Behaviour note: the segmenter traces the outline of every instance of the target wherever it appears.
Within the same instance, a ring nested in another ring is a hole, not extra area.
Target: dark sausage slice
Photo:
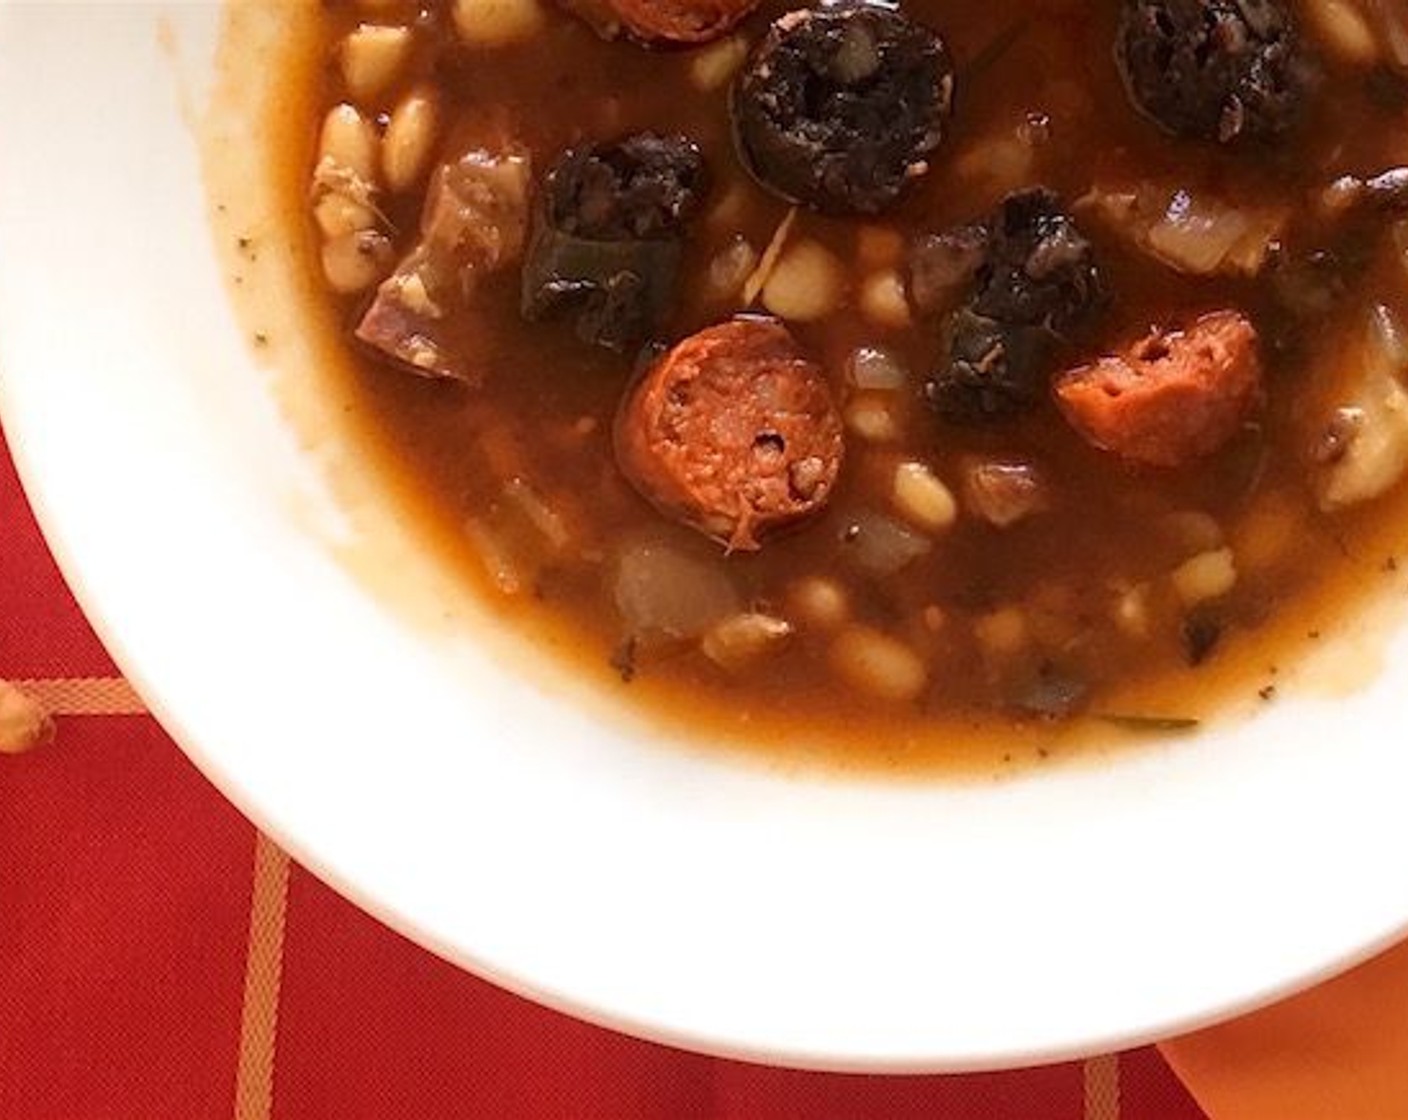
[[[824,506],[834,487],[843,458],[842,425],[822,370],[804,356],[788,330],[772,319],[740,318],[705,329],[680,343],[649,369],[624,400],[615,424],[615,450],[621,470],[639,492],[668,515],[725,544],[730,550],[753,551],[768,533],[812,515]]]
[[[1232,437],[1262,400],[1262,373],[1257,334],[1250,321],[1235,311],[1220,311],[1201,318],[1186,330],[1155,330],[1122,353],[1061,375],[1056,384],[1056,400],[1069,422],[1088,442],[1132,462],[1157,467],[1180,467],[1214,452]]]
[[[702,153],[688,138],[641,133],[623,139],[570,151],[551,169],[540,189],[522,281],[521,309],[529,320],[570,317],[584,342],[628,352],[658,331],[674,300],[687,223],[700,206],[707,179]]]
[[[1009,324],[1043,327],[1057,335],[1065,335],[1098,306],[1104,296],[1092,246],[1055,192],[1039,187],[1013,193],[1004,200],[990,222],[986,262],[979,270],[973,305],[978,314]]]
[[[734,86],[732,102],[736,142],[743,163],[764,187],[785,198],[829,214],[876,213],[894,203],[908,185],[929,171],[929,159],[943,140],[952,104],[955,70],[945,43],[937,33],[887,5],[861,0],[841,0],[812,10],[791,11],[777,20],[752,54]]]
[[[929,299],[919,266],[922,261],[943,280],[954,275],[960,284],[972,281],[967,303],[946,315],[943,325],[944,358],[925,386],[926,399],[941,416],[954,423],[975,424],[1008,418],[1032,408],[1048,390],[1055,354],[1068,335],[1088,321],[1106,298],[1093,247],[1054,193],[1038,187],[1011,194],[982,226],[965,228],[932,240],[916,256],[912,295]],[[935,298],[934,306],[953,301],[955,289]]]
[[[623,30],[644,43],[700,44],[721,37],[758,7],[761,0],[559,0],[562,6],[588,22],[606,38],[615,38]]]
[[[1228,143],[1244,138],[1267,138],[1286,131],[1299,116],[1309,84],[1309,72],[1284,0],[1125,0],[1115,55],[1131,100],[1140,111],[1171,134]]]

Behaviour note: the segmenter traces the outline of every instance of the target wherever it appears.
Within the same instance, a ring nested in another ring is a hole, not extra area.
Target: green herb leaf
[[[1201,721],[1195,718],[1140,715],[1136,714],[1100,713],[1090,717],[1096,720],[1126,730],[1151,733],[1185,733],[1196,729],[1201,725]]]

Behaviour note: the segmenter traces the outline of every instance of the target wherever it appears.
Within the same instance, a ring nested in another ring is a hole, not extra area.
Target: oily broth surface
[[[920,456],[948,479],[969,456],[1033,456],[1062,484],[1056,512],[1000,533],[967,518],[902,575],[855,592],[857,614],[916,643],[930,662],[933,685],[919,705],[890,708],[839,687],[827,671],[825,645],[802,634],[787,656],[763,660],[740,682],[684,648],[637,652],[629,684],[619,674],[621,629],[610,595],[612,548],[642,533],[712,561],[719,551],[690,532],[665,523],[618,476],[610,451],[610,423],[631,363],[580,345],[566,325],[520,325],[515,275],[485,284],[467,339],[491,374],[480,392],[405,376],[330,338],[329,346],[373,437],[372,454],[389,454],[406,503],[427,542],[533,641],[573,658],[585,676],[696,731],[773,751],[803,751],[865,768],[984,768],[1121,737],[1101,721],[1051,724],[992,710],[993,671],[966,634],[929,633],[913,622],[929,604],[962,619],[1016,605],[1078,618],[1109,612],[1107,579],[1160,580],[1177,561],[1158,518],[1181,509],[1210,513],[1234,542],[1241,523],[1271,497],[1296,520],[1296,546],[1268,572],[1246,573],[1218,621],[1225,631],[1213,660],[1190,669],[1181,643],[1166,636],[1139,647],[1095,632],[1083,656],[1110,669],[1094,703],[1100,712],[1197,718],[1270,696],[1303,646],[1331,638],[1340,619],[1372,588],[1400,583],[1387,562],[1399,543],[1400,497],[1332,518],[1319,513],[1304,479],[1304,400],[1315,348],[1290,331],[1257,283],[1184,278],[1135,254],[1097,222],[1083,219],[1114,297],[1101,338],[1110,345],[1138,333],[1141,325],[1234,305],[1253,315],[1277,344],[1267,352],[1269,402],[1260,428],[1199,468],[1171,475],[1131,471],[1088,449],[1047,407],[1017,424],[979,429],[942,426],[910,399],[902,439],[878,454],[853,451],[830,511],[820,522],[769,544],[761,555],[727,560],[747,602],[777,605],[791,576],[847,569],[839,541],[847,514],[878,507],[882,480],[901,457]],[[908,12],[942,29],[958,62],[958,112],[933,174],[882,222],[910,233],[941,230],[984,214],[1011,188],[1036,180],[1074,200],[1097,182],[1145,179],[1212,190],[1232,202],[1299,199],[1343,170],[1376,170],[1406,153],[1361,122],[1385,116],[1360,83],[1321,98],[1294,146],[1252,160],[1166,139],[1129,108],[1110,55],[1113,4],[910,1]],[[702,146],[714,177],[708,207],[692,238],[673,339],[730,313],[689,283],[733,234],[763,246],[789,208],[757,189],[735,163],[724,95],[700,95],[688,78],[687,55],[602,42],[574,20],[554,17],[543,40],[487,55],[459,56],[436,72],[451,96],[446,154],[511,135],[534,151],[539,171],[569,145],[646,128],[687,133]],[[521,472],[549,497],[562,493],[590,560],[544,566],[523,595],[499,596],[463,526],[500,500],[501,478]],[[883,343],[921,372],[938,354],[932,331],[881,332],[850,312],[793,330],[839,385],[846,357],[857,345]],[[986,145],[1013,134],[1036,113],[1049,117],[1052,137],[1033,180],[1002,183]],[[1358,281],[1353,305],[1384,301],[1408,316],[1397,263],[1382,249]],[[858,223],[800,214],[796,231],[854,260]],[[355,19],[351,9],[332,7],[305,49],[325,54]],[[405,244],[420,205],[408,199],[387,214]],[[315,121],[304,141],[279,153],[305,171],[312,166]],[[324,106],[344,96],[335,65],[318,72]],[[744,28],[751,38],[782,5],[769,5]],[[1356,331],[1357,316],[1326,324],[1328,336]],[[990,48],[1022,28],[998,56]]]

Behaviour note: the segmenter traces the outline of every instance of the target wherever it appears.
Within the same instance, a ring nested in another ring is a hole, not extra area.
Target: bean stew
[[[1388,547],[1408,470],[1408,10],[1395,0],[839,0],[327,0],[322,11],[320,119],[307,123],[307,228],[361,398],[494,604],[596,666],[604,682],[724,732],[848,736],[857,752],[977,730],[995,744],[1092,724],[1175,731],[1206,715],[1218,666],[1239,663],[1243,690],[1271,700],[1277,666],[1312,641],[1318,601],[1347,613],[1369,572],[1397,564]]]

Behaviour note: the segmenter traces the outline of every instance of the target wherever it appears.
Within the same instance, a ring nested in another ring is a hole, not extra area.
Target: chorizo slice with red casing
[[[559,0],[565,7],[590,23],[603,35],[613,37],[623,29],[636,38],[646,42],[693,44],[706,42],[722,36],[759,6],[761,0]]]
[[[825,505],[835,487],[844,453],[842,424],[822,370],[805,356],[787,329],[772,319],[742,317],[706,329],[680,342],[647,370],[624,399],[615,423],[615,448],[619,466],[634,488],[666,514],[739,551],[755,551],[769,533],[813,515]]]
[[[1063,374],[1054,385],[1058,405],[1072,426],[1091,444],[1135,463],[1159,467],[1180,467],[1216,451],[1233,436],[1262,401],[1262,370],[1255,327],[1236,311],[1220,311],[1204,316],[1184,330],[1155,330],[1122,353]]]

